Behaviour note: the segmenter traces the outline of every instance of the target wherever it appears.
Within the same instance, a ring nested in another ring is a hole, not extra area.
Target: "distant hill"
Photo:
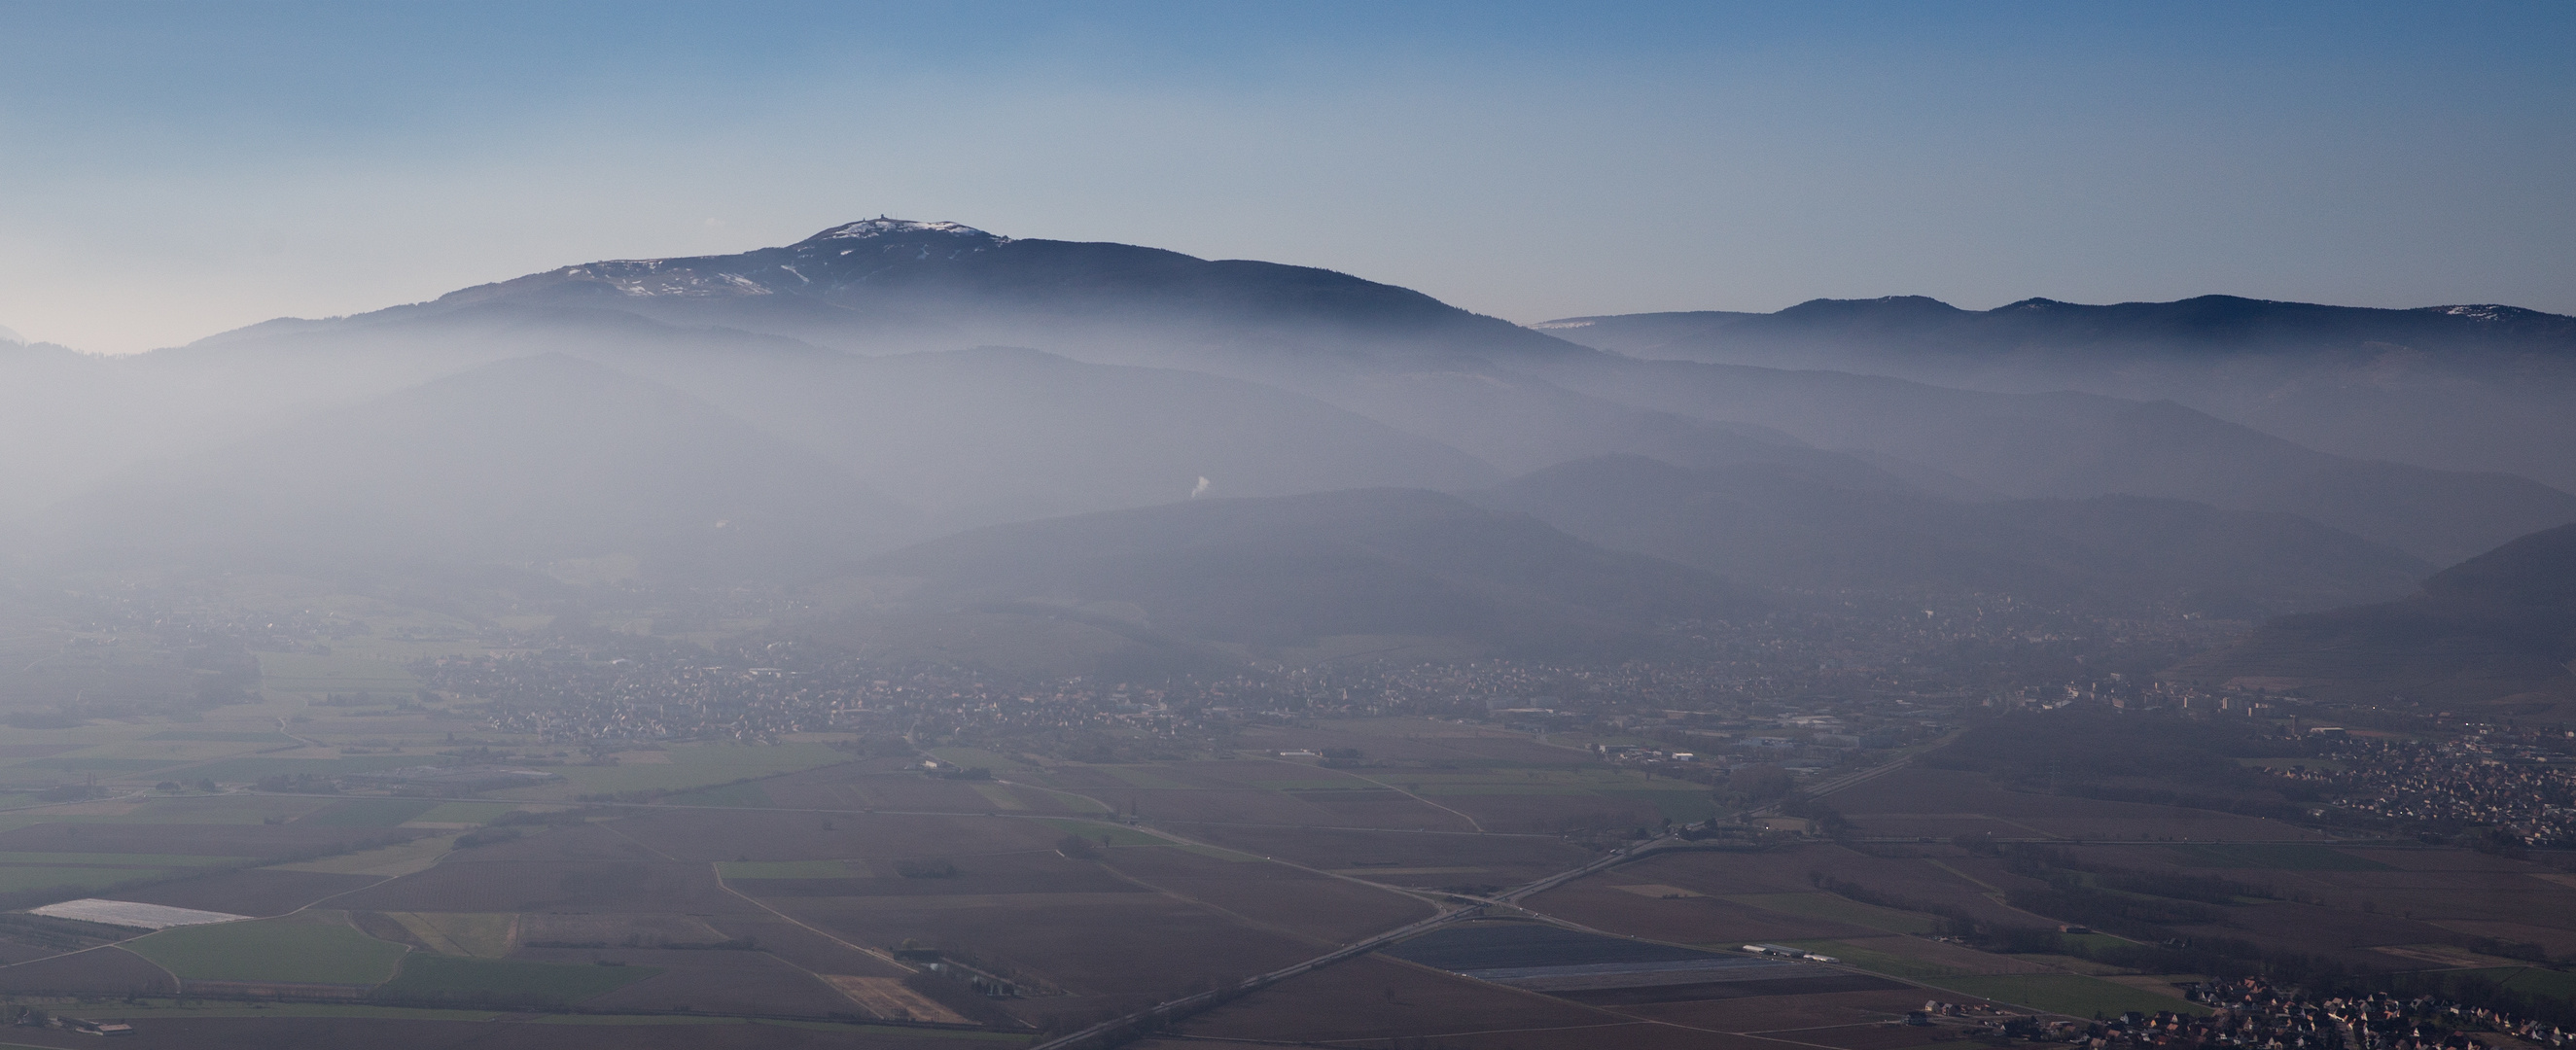
[[[2429,577],[2418,594],[2397,601],[2276,619],[2228,648],[2195,659],[2172,672],[2181,677],[2244,681],[2362,703],[2407,702],[2426,708],[2489,704],[2502,713],[2576,724],[2576,524],[2528,535]]]
[[[66,498],[120,468],[259,433],[329,406],[344,407],[507,359],[560,352],[679,389],[920,512],[898,539],[917,540],[958,528],[1182,499],[1205,477],[1215,495],[1274,495],[1372,485],[1452,488],[1488,484],[1504,475],[1457,449],[1288,390],[1199,372],[1087,363],[1037,351],[995,347],[869,358],[778,337],[715,329],[685,329],[623,312],[489,305],[354,328],[282,326],[268,335],[114,361],[64,353],[1,363],[0,406],[23,401],[24,415],[0,414],[0,435],[43,455],[0,456],[0,510],[35,508]]]
[[[1770,314],[1699,312],[1567,318],[1532,327],[1596,348],[1649,358],[1872,373],[1966,388],[2013,392],[2083,391],[2135,399],[2169,399],[2327,451],[2448,469],[2511,471],[2576,490],[2576,424],[2562,408],[2576,392],[2576,318],[2493,304],[2396,309],[2356,308],[2211,295],[2173,302],[2086,305],[2035,298],[1986,311],[1966,311],[1921,296],[1813,301]]]
[[[2188,500],[2227,509],[2296,514],[2435,563],[2448,564],[2533,530],[2576,520],[2576,495],[2509,474],[2449,471],[2330,455],[2169,402],[2139,402],[2081,393],[2023,394],[1958,390],[1885,377],[1677,361],[1567,364],[1542,371],[1545,378],[1590,395],[1673,414],[1762,425],[1823,448],[1913,464],[2013,498],[2076,498],[2120,494]]]
[[[1524,516],[1487,510],[1454,497],[1418,490],[1375,489],[1262,499],[1216,499],[986,528],[896,551],[865,563],[864,572],[912,582],[901,606],[914,616],[970,612],[999,616],[1081,616],[1130,626],[1130,633],[1169,644],[1216,645],[1238,653],[1404,648],[1435,639],[1466,646],[1468,652],[1505,650],[1530,656],[1611,655],[1653,650],[1657,625],[1667,621],[1738,614],[1768,604],[1759,592],[1671,562],[1598,548]]]
[[[285,322],[285,326],[376,324],[493,303],[624,311],[687,326],[719,326],[788,336],[827,346],[876,352],[955,348],[983,344],[1034,345],[1103,360],[1155,363],[1211,354],[1382,359],[1420,365],[1460,356],[1479,361],[1497,354],[1553,358],[1590,352],[1561,340],[1444,304],[1421,293],[1326,270],[1247,260],[1211,260],[1135,245],[1009,238],[957,224],[880,218],[835,226],[793,244],[730,255],[586,263],[450,293],[440,299],[337,322]],[[274,321],[234,335],[261,335],[279,330]]]
[[[1678,561],[1749,582],[1805,589],[1847,589],[1894,594],[2000,593],[2035,603],[2127,612],[2163,607],[2228,618],[2259,618],[2291,610],[2325,608],[2405,593],[2433,566],[2394,550],[2288,515],[2223,510],[2184,501],[2123,496],[2070,500],[1957,501],[1901,486],[1859,484],[1773,462],[1693,470],[1637,456],[1614,456],[1559,465],[1473,495],[1478,501],[1531,515],[1592,542]]]
[[[679,391],[566,355],[544,355],[498,362],[354,406],[324,412],[186,457],[138,465],[38,518],[31,527],[43,545],[82,558],[120,563],[236,559],[308,567],[342,567],[412,559],[519,563],[625,554],[675,575],[810,572],[819,564],[852,559],[911,531],[910,512],[868,489],[823,457],[797,448]]]
[[[1267,497],[1374,486],[1468,491],[1573,460],[1633,454],[1700,471],[1767,465],[1846,488],[1915,491],[1962,499],[2079,499],[2119,495],[2190,501],[2229,511],[2298,515],[2440,565],[2576,517],[2576,497],[2517,476],[2334,456],[2176,403],[2059,392],[1969,390],[1874,375],[1618,356],[1453,308],[1417,292],[1313,268],[1203,259],[1132,245],[1013,239],[953,224],[880,219],[840,225],[794,244],[723,256],[593,262],[458,291],[433,301],[329,320],[277,320],[136,358],[104,360],[42,347],[0,348],[0,449],[0,508],[0,527],[71,499],[105,499],[108,476],[203,454],[505,360],[558,352],[670,389],[900,509],[870,516],[879,547],[979,526],[1210,497]],[[1805,310],[1805,323],[1848,331],[1888,329],[1960,312],[1926,301],[1857,311]]]

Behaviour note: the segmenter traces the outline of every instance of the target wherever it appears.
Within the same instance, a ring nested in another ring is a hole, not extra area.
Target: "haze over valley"
[[[2576,1036],[2576,336],[2566,202],[2575,19],[2548,5],[2398,8],[1118,6],[75,5],[1,2],[0,377],[0,1045],[478,1050],[1065,1050],[2063,1047],[2067,1050],[2543,1050]]]

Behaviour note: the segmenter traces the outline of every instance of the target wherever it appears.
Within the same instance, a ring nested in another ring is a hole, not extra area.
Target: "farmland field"
[[[471,1006],[566,1007],[658,975],[663,971],[643,966],[613,966],[454,957],[416,952],[401,960],[400,973],[377,990],[378,997],[405,1003],[452,1003]]]
[[[1902,934],[1928,934],[1938,930],[1938,922],[1931,917],[1857,902],[1833,893],[1733,894],[1726,900],[1784,914],[1824,919]]]
[[[605,766],[565,766],[554,769],[565,776],[566,783],[511,791],[511,796],[542,800],[570,799],[583,794],[608,794],[637,791],[681,791],[847,762],[849,755],[824,745],[791,743],[771,746],[724,744],[677,745],[667,750],[667,762]]]
[[[406,948],[366,936],[348,924],[345,914],[323,912],[288,918],[173,928],[131,942],[124,946],[188,980],[322,984],[377,984],[392,978]]]
[[[1706,818],[1728,804],[1708,785],[1616,765],[1521,735],[1415,718],[1242,726],[1230,749],[1170,760],[1090,761],[939,743],[929,753],[994,779],[924,771],[916,754],[826,734],[782,734],[783,744],[659,743],[595,752],[521,750],[566,780],[483,798],[249,790],[239,778],[483,760],[474,725],[286,690],[236,718],[60,730],[0,759],[52,772],[150,762],[221,773],[216,789],[148,780],[101,799],[32,807],[0,817],[0,889],[155,880],[118,897],[272,918],[166,931],[71,956],[1,933],[0,994],[352,996],[348,1001],[186,1011],[139,1003],[157,1038],[288,1023],[510,1042],[559,1031],[604,1047],[633,1032],[674,1045],[769,1045],[786,1032],[819,1046],[1003,1045],[1313,955],[1595,858],[1639,829]],[[1933,1036],[1894,1021],[1926,998],[1979,998],[2075,1014],[2178,1007],[2173,980],[2064,953],[2121,951],[2122,937],[2070,934],[2027,956],[1931,939],[1962,915],[1985,930],[2045,931],[2063,920],[2020,909],[2047,881],[2016,848],[2027,843],[2096,880],[2132,871],[2233,886],[2178,935],[2300,951],[2374,974],[2448,966],[2528,994],[2567,994],[2551,969],[2508,966],[2463,938],[2536,941],[2576,955],[2576,911],[2564,872],[2515,855],[2334,841],[2241,815],[1999,789],[1972,772],[1908,767],[1830,797],[1859,830],[1853,838],[1747,828],[1643,857],[1516,902],[1542,922],[1476,922],[1291,980],[1181,1023],[1192,1044],[1397,1040],[1465,1049],[1806,1045],[1834,1050],[1913,1050]],[[1758,959],[1737,950],[1748,942],[1782,942],[1842,958],[1845,968]],[[1441,956],[1436,947],[1483,929],[1525,935],[1531,943]],[[984,1025],[986,1031],[928,1032],[835,1023],[870,1016]],[[583,1015],[494,1021],[494,1010],[578,1008]],[[1009,981],[1027,994],[988,999],[968,977]],[[799,1017],[808,1029],[742,1021]],[[326,666],[309,680],[356,681]]]
[[[1943,977],[1929,982],[1943,988],[1993,1000],[2081,1018],[2116,1015],[2130,1009],[2151,1013],[2161,1010],[2200,1013],[2206,1010],[2175,998],[2097,978],[2071,974]]]

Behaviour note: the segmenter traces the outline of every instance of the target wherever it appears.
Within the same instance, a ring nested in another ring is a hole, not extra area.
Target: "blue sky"
[[[2576,313],[2576,4],[2013,4],[1038,4],[0,3],[0,325],[106,353],[169,345],[272,316],[351,313],[588,259],[746,250],[873,214],[959,221],[1014,236],[1110,240],[1343,269],[1516,320],[1661,309],[1774,309],[1810,298],[1923,293],[1975,308],[2035,295],[2078,301],[2166,299],[2211,292],[2370,305],[2495,301]]]

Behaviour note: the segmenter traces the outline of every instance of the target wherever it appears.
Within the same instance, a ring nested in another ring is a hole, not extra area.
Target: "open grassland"
[[[186,979],[219,981],[373,985],[392,978],[405,947],[368,937],[349,925],[343,913],[321,912],[286,918],[174,928],[128,942],[125,947]]]
[[[716,867],[719,875],[728,880],[820,879],[863,878],[871,873],[864,864],[846,860],[804,860],[800,861],[737,861],[717,862]]]
[[[73,803],[24,811],[18,815],[35,820],[88,824],[258,824],[274,819],[291,819],[330,805],[329,800],[249,794],[142,799],[135,801],[113,800]]]
[[[409,938],[437,953],[445,955],[495,959],[507,957],[515,946],[518,916],[507,913],[428,913],[394,912],[383,914],[403,929]]]
[[[1172,840],[1130,827],[1091,821],[1041,818],[1036,823],[1097,842],[1106,839],[1109,846],[1163,846],[1173,844]]]
[[[1036,767],[1017,757],[987,750],[962,747],[927,748],[929,754],[944,762],[967,768],[984,768],[998,774],[1034,772]]]
[[[663,804],[700,806],[752,808],[771,808],[779,805],[760,782],[728,784],[671,795],[660,800]]]
[[[1879,947],[1866,947],[1850,941],[1826,940],[1792,940],[1784,943],[1840,959],[1844,964],[1872,972],[1896,977],[1921,978],[1962,975],[1972,972],[1949,964],[1883,950]]]
[[[2200,868],[2274,869],[2288,871],[2385,871],[2394,870],[2388,865],[2322,845],[2251,843],[2197,843],[2173,845],[2166,848],[2182,856],[2184,866]]]
[[[115,1004],[113,1018],[130,1021],[166,1020],[196,1018],[366,1018],[396,1020],[489,1022],[499,1016],[491,1010],[461,1010],[386,1006],[350,1003],[233,1003],[203,1000],[144,997]]]
[[[2517,966],[2461,971],[2445,975],[2452,980],[2481,979],[2494,982],[2506,991],[2526,996],[2543,997],[2576,1004],[2576,973],[2537,967]]]
[[[1802,893],[1744,894],[1730,895],[1725,899],[1757,908],[1789,915],[1826,919],[1901,934],[1929,934],[1939,931],[1939,920],[1931,916],[1865,904],[1830,893],[1808,892]]]
[[[421,813],[407,822],[414,825],[465,824],[484,824],[521,807],[511,803],[459,802],[445,802]]]
[[[411,874],[425,869],[451,850],[454,836],[418,838],[405,843],[325,857],[310,861],[273,865],[274,870],[343,875],[395,876]]]
[[[1551,1032],[1579,1035],[1599,1047],[1640,1045],[1625,1039],[1651,1028],[1628,1018],[1553,998],[1521,992],[1371,955],[1286,980],[1181,1023],[1179,1031],[1194,1038],[1363,1045],[1445,1045],[1437,1036],[1466,1032],[1494,1033],[1489,1043],[1459,1045],[1537,1047],[1537,1034]]]
[[[566,782],[512,792],[516,796],[544,800],[567,799],[581,795],[644,791],[677,792],[820,767],[847,761],[850,754],[825,745],[788,743],[773,745],[707,744],[678,745],[668,749],[669,762],[590,766],[565,766],[554,769],[566,778]]]
[[[307,774],[319,777],[332,777],[365,772],[375,772],[425,764],[429,760],[418,754],[381,754],[337,757],[325,749],[322,754],[330,757],[280,757],[252,756],[224,759],[179,769],[175,775],[185,780],[208,778],[223,784],[248,784],[269,776]]]
[[[440,805],[436,800],[419,799],[381,798],[377,799],[354,799],[334,804],[300,818],[301,822],[319,826],[363,827],[368,828],[399,826]]]
[[[1942,977],[1931,982],[1941,988],[2033,1009],[2084,1018],[2113,1016],[2131,1010],[2153,1013],[2162,1010],[2206,1014],[2206,1009],[2172,997],[2100,978],[2071,974]]]
[[[378,997],[407,1003],[449,1003],[474,1006],[566,1007],[655,976],[663,971],[645,966],[608,966],[414,954],[401,962],[400,974],[377,990]]]
[[[0,893],[36,890],[57,890],[90,893],[110,887],[150,880],[175,874],[184,869],[145,867],[79,867],[24,865],[0,865]]]
[[[252,858],[242,857],[139,853],[94,853],[39,851],[0,851],[0,866],[31,865],[62,866],[119,866],[166,867],[234,866],[251,863]]]

